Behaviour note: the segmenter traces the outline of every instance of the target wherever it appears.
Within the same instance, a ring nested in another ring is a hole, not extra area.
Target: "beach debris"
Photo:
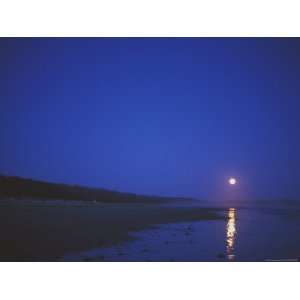
[[[187,236],[191,235],[192,231],[192,227],[193,226],[189,225],[183,229],[185,235]]]
[[[89,257],[84,257],[84,259],[83,260],[88,262],[93,261],[93,258]]]
[[[118,248],[116,249],[117,253],[118,256],[123,256],[124,254],[124,253],[121,248]]]

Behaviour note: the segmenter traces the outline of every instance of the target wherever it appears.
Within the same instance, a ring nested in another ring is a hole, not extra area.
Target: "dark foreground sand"
[[[105,204],[89,202],[71,201],[61,201],[51,200],[47,201],[27,200],[8,200],[0,199],[0,261],[53,261],[58,260],[65,254],[124,242],[132,238],[130,232],[146,229],[153,225],[198,220],[210,220],[224,218],[223,210],[188,206],[178,206],[154,204]]]

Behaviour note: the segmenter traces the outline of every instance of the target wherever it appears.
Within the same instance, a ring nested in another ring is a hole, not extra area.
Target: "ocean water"
[[[200,221],[158,225],[146,230],[130,233],[136,239],[111,247],[93,249],[79,253],[68,253],[61,259],[65,261],[232,261],[298,261],[300,257],[300,210],[295,208],[266,208],[262,207],[250,208],[242,208],[232,207],[225,210],[225,220],[218,220]]]

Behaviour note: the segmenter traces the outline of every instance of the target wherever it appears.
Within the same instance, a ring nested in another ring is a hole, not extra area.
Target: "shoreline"
[[[157,204],[131,203],[98,203],[82,201],[73,201],[55,200],[43,201],[25,199],[19,200],[1,200],[0,226],[5,229],[0,237],[1,246],[0,261],[56,261],[68,253],[84,251],[95,248],[113,246],[134,239],[131,233],[151,228],[152,226],[180,222],[214,220],[225,219],[223,208],[208,208],[192,206],[169,206]]]

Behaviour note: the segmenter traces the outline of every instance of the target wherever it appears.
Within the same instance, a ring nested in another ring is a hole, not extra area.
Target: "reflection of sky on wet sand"
[[[131,233],[136,239],[117,245],[95,249],[83,252],[66,255],[62,260],[71,261],[85,260],[104,261],[217,261],[221,260],[217,256],[224,248],[224,220],[218,220],[184,222],[160,225],[154,227],[150,229]]]
[[[226,244],[227,256],[229,260],[234,260],[235,258],[234,251],[234,247],[237,230],[236,232],[236,212],[235,208],[230,208],[228,211],[228,219],[226,229]]]
[[[67,261],[180,261],[264,261],[270,259],[297,259],[300,252],[300,210],[292,210],[293,214],[297,213],[296,217],[291,218],[283,211],[275,213],[271,210],[231,208],[224,211],[226,219],[188,222],[158,225],[142,231],[132,233],[133,240],[117,245],[92,249],[78,253],[68,253],[61,259]],[[238,212],[238,224],[237,221],[237,210]],[[237,241],[237,231],[238,233],[238,244]]]

